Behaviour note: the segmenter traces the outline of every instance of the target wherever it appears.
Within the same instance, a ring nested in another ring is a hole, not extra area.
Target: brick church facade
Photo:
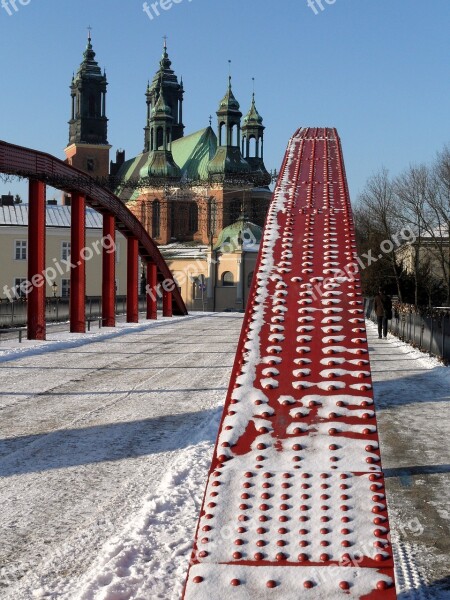
[[[71,82],[71,118],[69,122],[69,144],[65,150],[67,162],[107,182],[115,192],[141,221],[155,241],[160,245],[176,242],[214,245],[222,229],[234,223],[243,215],[251,222],[262,227],[271,196],[268,186],[272,180],[264,165],[264,124],[256,108],[254,94],[248,112],[243,120],[239,104],[233,93],[230,76],[226,92],[217,109],[217,134],[210,125],[199,131],[186,135],[183,120],[184,86],[173,71],[165,43],[157,72],[146,90],[146,116],[143,153],[126,161],[124,151],[117,151],[115,162],[109,162],[110,146],[107,139],[106,95],[107,81],[96,60],[90,35],[80,68]]]

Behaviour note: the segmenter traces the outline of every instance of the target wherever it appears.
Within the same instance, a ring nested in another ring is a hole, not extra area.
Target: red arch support
[[[111,234],[114,226],[126,237],[134,242],[129,242],[145,262],[156,267],[158,284],[171,290],[170,295],[173,302],[173,313],[177,315],[186,315],[187,311],[179,290],[168,267],[154,242],[140,222],[129,210],[121,200],[106,188],[98,184],[87,174],[46,153],[0,141],[0,173],[24,177],[30,179],[30,219],[34,226],[29,229],[30,247],[28,269],[29,281],[40,276],[45,268],[45,185],[49,185],[72,194],[76,200],[75,205],[81,209],[80,198],[84,198],[86,204],[104,215],[104,231]],[[28,296],[28,335],[30,339],[45,339],[45,286],[31,285]],[[103,302],[103,322],[110,325],[114,323],[113,305],[114,301],[114,268],[113,259],[104,252],[103,257],[102,294]],[[76,304],[71,311],[71,325],[73,331],[83,330],[83,318],[80,316],[84,263],[75,275],[76,289],[73,298]],[[72,233],[72,238],[79,247],[85,231],[79,217]],[[129,294],[127,310],[127,315],[134,320],[136,311],[134,294]],[[155,297],[160,296],[160,288],[148,291]],[[131,284],[129,279],[128,292]]]
[[[356,257],[355,235],[339,137],[335,129],[311,128],[298,130],[289,143],[268,215],[201,511],[189,571],[183,596],[185,600],[244,598],[277,600],[357,598],[361,600],[394,600],[396,596],[383,473],[381,465],[361,288]]]

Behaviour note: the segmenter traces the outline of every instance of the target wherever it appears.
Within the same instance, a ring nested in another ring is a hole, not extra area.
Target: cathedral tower
[[[170,114],[172,118],[172,137],[173,141],[183,137],[184,133],[183,116],[183,100],[184,90],[182,80],[179,84],[177,77],[171,67],[171,62],[168,56],[167,49],[167,45],[165,40],[159,69],[155,75],[151,85],[149,84],[146,92],[147,114],[146,126],[144,129],[145,134],[144,143],[144,152],[149,152],[151,144],[150,139],[150,122],[152,118],[153,110],[160,96],[161,89],[163,90],[165,101],[170,110]]]
[[[111,147],[108,143],[107,136],[106,98],[107,86],[106,74],[102,72],[95,58],[90,32],[89,31],[88,43],[83,56],[83,60],[71,83],[71,118],[69,122],[69,143],[65,150],[68,163],[94,177],[105,178],[109,176],[109,151]]]

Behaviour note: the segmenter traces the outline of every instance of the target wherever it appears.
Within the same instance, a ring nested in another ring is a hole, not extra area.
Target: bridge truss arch
[[[45,287],[42,283],[42,274],[45,268],[45,187],[49,185],[72,195],[71,208],[71,262],[75,264],[71,270],[70,301],[70,312],[71,332],[85,332],[84,306],[85,298],[85,262],[83,252],[85,233],[85,205],[90,206],[103,215],[103,235],[115,239],[115,230],[119,230],[127,239],[128,254],[127,269],[127,322],[138,322],[138,255],[145,262],[147,273],[147,318],[156,318],[157,298],[162,295],[163,301],[163,314],[170,317],[173,313],[186,316],[187,310],[175,281],[157,246],[139,221],[116,195],[106,188],[96,183],[89,175],[46,153],[0,141],[0,173],[22,177],[29,179],[29,222],[34,225],[29,227],[28,296],[28,339],[45,339]],[[102,289],[102,316],[104,325],[115,326],[114,308],[115,292],[115,252],[103,248]]]

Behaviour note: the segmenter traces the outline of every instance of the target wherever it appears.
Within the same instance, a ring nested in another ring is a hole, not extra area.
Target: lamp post
[[[57,290],[58,290],[58,286],[55,280],[52,285],[53,297],[56,298]]]

